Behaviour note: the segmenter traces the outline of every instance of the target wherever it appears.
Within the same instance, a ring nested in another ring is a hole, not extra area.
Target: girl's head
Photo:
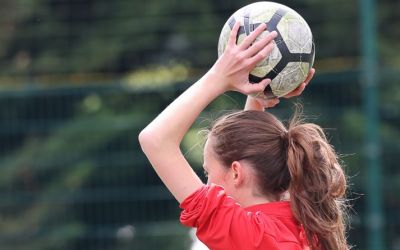
[[[265,197],[269,200],[276,200],[287,191],[290,196],[291,207],[295,216],[304,227],[309,241],[315,248],[320,247],[324,249],[347,249],[343,216],[343,198],[346,188],[346,179],[335,152],[328,142],[322,129],[314,124],[301,122],[297,115],[290,121],[287,127],[270,113],[258,111],[241,111],[224,116],[216,121],[209,133],[205,149],[205,169],[209,175],[209,181],[224,186],[228,194],[234,197],[241,187],[250,188],[253,194]]]

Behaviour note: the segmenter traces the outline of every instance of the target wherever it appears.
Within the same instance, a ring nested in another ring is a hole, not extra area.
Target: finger
[[[248,95],[250,94],[254,94],[263,93],[264,90],[269,83],[270,85],[271,80],[269,79],[265,79],[260,82],[256,84],[249,83],[244,86],[243,93]]]
[[[250,35],[246,37],[240,45],[241,49],[247,49],[256,39],[266,28],[267,27],[265,23],[261,23],[254,31],[250,33]]]
[[[246,52],[246,56],[249,57],[253,56],[263,49],[264,48],[276,38],[277,34],[277,32],[275,31],[273,31],[259,41],[255,43],[250,47],[248,48]]]
[[[270,43],[267,45],[255,55],[249,59],[249,64],[250,68],[252,68],[258,63],[266,58],[271,52],[274,49],[275,45],[274,43]]]
[[[238,31],[240,27],[240,22],[236,21],[231,31],[228,42],[228,46],[233,47],[233,46],[237,44],[236,43]]]
[[[313,77],[315,73],[315,68],[311,68],[307,77],[304,82],[305,82],[306,85],[308,85],[308,84],[311,80]]]
[[[288,98],[301,95],[305,88],[309,83],[313,77],[315,73],[315,69],[313,68],[311,68],[307,77],[303,83],[301,84],[294,90],[288,94],[283,97]]]
[[[265,89],[269,84],[270,84],[272,80],[268,78],[263,80],[259,83],[262,85],[263,85],[262,90],[263,93]]]
[[[281,101],[277,98],[272,99],[266,100],[267,104],[266,102],[267,105],[264,107],[270,108],[275,106]]]
[[[288,94],[283,97],[288,98],[301,95],[301,94],[304,90],[306,86],[306,83],[304,82],[302,83],[294,90]]]

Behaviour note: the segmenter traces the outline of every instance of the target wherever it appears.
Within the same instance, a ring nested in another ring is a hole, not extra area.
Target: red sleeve
[[[211,184],[212,185],[205,185],[183,201],[180,206],[183,210],[181,213],[180,220],[182,224],[192,227],[197,227],[197,235],[200,240],[212,250],[223,249],[260,249],[261,245],[263,249],[278,249],[275,239],[269,234],[265,234],[265,228],[274,228],[274,225],[265,225],[270,223],[267,218],[261,214],[256,214],[246,211],[230,197],[227,196],[223,188],[219,186]]]

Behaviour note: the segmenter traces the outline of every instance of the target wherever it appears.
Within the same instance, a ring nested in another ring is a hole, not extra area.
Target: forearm
[[[246,103],[244,109],[245,110],[253,110],[264,111],[265,109],[265,107],[253,97],[249,96],[247,96]]]
[[[225,92],[221,83],[220,85],[220,80],[216,74],[208,73],[195,83],[174,101],[143,130],[143,133],[151,134],[152,140],[160,146],[165,144],[178,146],[186,133],[199,115],[209,103],[213,101],[216,97]]]
[[[199,178],[194,172],[184,157],[180,149],[180,144],[185,134],[204,108],[213,100],[218,96],[224,92],[223,85],[219,84],[221,80],[216,75],[208,73],[194,84],[182,94],[173,102],[154,120],[140,133],[139,138],[140,143],[143,150],[158,175],[178,201],[181,202],[189,195],[203,185]]]

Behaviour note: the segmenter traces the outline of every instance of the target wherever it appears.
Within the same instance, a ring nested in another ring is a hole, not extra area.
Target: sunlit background
[[[171,250],[192,249],[192,232],[179,224],[179,205],[164,187],[141,152],[137,139],[140,130],[180,93],[203,74],[216,60],[219,33],[228,17],[236,10],[252,2],[236,0],[146,0],[1,0],[0,21],[0,250],[39,250],[62,249],[90,250],[161,249]],[[290,117],[292,103],[301,100],[310,119],[327,129],[330,139],[342,157],[350,183],[348,196],[353,206],[349,218],[349,242],[357,249],[400,249],[400,76],[400,2],[393,0],[332,0],[326,1],[310,0],[286,1],[280,2],[296,10],[307,20],[313,32],[316,46],[316,76],[301,97],[283,101],[271,111],[283,119]],[[242,109],[245,97],[232,93],[219,98],[206,110],[185,139],[182,148],[194,168],[201,174],[203,140],[200,131],[225,110]]]

